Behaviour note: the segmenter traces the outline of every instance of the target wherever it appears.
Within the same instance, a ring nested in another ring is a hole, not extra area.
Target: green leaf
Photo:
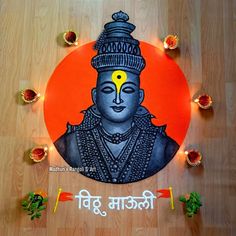
[[[35,206],[34,204],[35,209],[38,209],[39,207],[40,201],[35,202]]]
[[[43,205],[39,207],[38,210],[41,211],[47,208],[45,207],[47,206]]]
[[[189,207],[186,208],[187,212],[191,212],[193,210]]]
[[[196,192],[192,192],[192,196],[197,200],[199,201],[201,197],[201,195],[200,194]]]
[[[186,202],[186,208],[191,208],[192,205],[190,201]]]
[[[201,204],[199,201],[197,204],[196,202],[196,205],[199,209],[201,205]]]
[[[28,202],[25,200],[24,199],[21,203],[22,206],[27,206]]]
[[[179,199],[179,201],[184,202],[184,203],[187,202],[187,201],[184,196],[180,196]]]
[[[31,218],[31,220],[34,220],[35,216],[36,215],[32,215]]]
[[[38,212],[35,214],[36,218],[40,218],[41,217],[41,213],[39,212]]]
[[[39,207],[40,201],[37,201],[36,204],[36,209]]]
[[[33,192],[29,192],[29,197],[30,195],[31,199],[33,199],[35,195]]]
[[[46,203],[48,200],[48,198],[45,198],[41,201],[44,203]]]
[[[190,212],[188,213],[187,214],[188,217],[193,217],[194,213]]]
[[[38,204],[36,203],[32,203],[31,206],[32,209],[36,209]]]

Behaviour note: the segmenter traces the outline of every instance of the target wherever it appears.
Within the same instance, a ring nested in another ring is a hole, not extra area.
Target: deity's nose
[[[120,94],[121,93],[116,93],[116,96],[114,100],[113,101],[114,103],[118,105],[119,104],[123,103],[124,101],[121,99]]]

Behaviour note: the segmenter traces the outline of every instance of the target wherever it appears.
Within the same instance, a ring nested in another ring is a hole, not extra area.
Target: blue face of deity
[[[95,89],[93,89],[93,100],[101,114],[101,116],[110,121],[119,123],[124,122],[132,118],[135,114],[144,97],[143,90],[140,89],[140,81],[139,76],[132,73],[120,70],[116,70],[112,71],[103,72],[99,73],[97,81],[97,85]]]

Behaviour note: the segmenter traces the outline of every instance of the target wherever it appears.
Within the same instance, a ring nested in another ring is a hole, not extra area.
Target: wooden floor
[[[49,0],[0,0],[0,78],[1,82],[0,91],[0,123],[0,236],[55,235],[61,236],[70,235],[125,235],[158,235],[162,236],[171,235],[196,235],[219,236],[236,235],[236,88],[236,0]],[[169,33],[176,33],[180,38],[180,53],[175,59],[187,78],[192,97],[201,92],[208,92],[214,98],[214,108],[212,112],[201,113],[192,103],[192,119],[185,141],[176,157],[165,169],[152,177],[138,183],[115,186],[96,182],[75,173],[49,173],[48,169],[50,165],[66,165],[55,149],[51,151],[49,160],[32,166],[27,158],[27,152],[34,144],[51,143],[44,121],[42,100],[33,105],[23,106],[18,98],[18,91],[26,87],[36,87],[43,95],[49,78],[56,66],[73,48],[63,47],[61,43],[61,33],[67,29],[74,29],[80,32],[80,45],[96,39],[105,23],[111,20],[111,14],[118,10],[123,10],[129,14],[131,22],[137,26],[134,35],[138,39],[156,45],[158,41]],[[203,206],[199,215],[193,219],[188,219],[183,215],[182,206],[176,201],[176,211],[169,210],[168,200],[163,200],[153,211],[137,211],[109,212],[108,217],[99,217],[86,210],[78,210],[76,201],[61,204],[55,216],[52,210],[59,186],[68,191],[76,193],[83,188],[88,189],[93,195],[112,196],[140,195],[143,190],[173,186],[176,200],[181,193],[197,191],[203,195]],[[19,206],[20,200],[26,193],[40,187],[47,189],[50,199],[47,212],[40,221],[31,222]],[[190,169],[185,166],[184,158],[181,152],[186,147],[195,147],[205,155],[203,167]]]

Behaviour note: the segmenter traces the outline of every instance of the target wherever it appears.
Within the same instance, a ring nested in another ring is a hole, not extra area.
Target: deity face
[[[101,114],[101,116],[110,121],[119,123],[124,122],[132,118],[135,114],[139,106],[143,100],[144,96],[143,90],[140,89],[140,81],[139,76],[132,73],[120,70],[115,70],[113,71],[102,72],[98,74],[97,85],[95,89],[93,89],[93,100]]]

